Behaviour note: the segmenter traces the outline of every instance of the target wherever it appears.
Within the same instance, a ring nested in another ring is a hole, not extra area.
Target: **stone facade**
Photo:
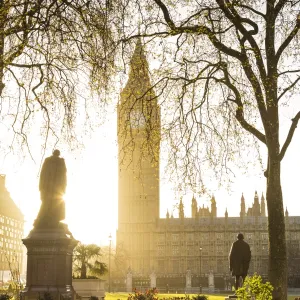
[[[224,289],[229,289],[232,283],[229,272],[228,255],[232,242],[236,240],[237,233],[242,232],[251,248],[252,256],[249,273],[255,272],[267,278],[268,260],[268,240],[266,206],[264,196],[259,197],[256,191],[252,205],[246,210],[246,204],[243,194],[240,198],[240,217],[229,217],[227,209],[223,217],[217,217],[217,200],[212,196],[210,207],[201,207],[194,196],[191,200],[191,217],[186,217],[182,201],[178,205],[178,219],[167,211],[166,218],[159,218],[159,173],[160,109],[151,86],[147,62],[143,47],[139,41],[134,52],[131,62],[128,82],[121,94],[118,110],[119,176],[119,208],[117,238],[117,249],[122,249],[126,254],[126,270],[131,269],[132,288],[136,287],[141,288],[150,286],[149,275],[155,273],[157,286],[160,290],[178,291],[191,290],[196,287]],[[289,217],[286,210],[286,224],[289,259],[289,286],[300,286],[300,273],[294,266],[300,259],[299,243],[300,237],[300,217]],[[142,116],[146,105],[151,114]],[[152,140],[151,151],[147,147],[149,140]],[[139,116],[137,120],[131,120],[132,116]],[[115,278],[115,282],[122,282],[121,278]],[[152,126],[148,128],[147,119]],[[189,279],[187,284],[187,273]]]
[[[0,174],[0,272],[1,280],[4,273],[4,279],[8,280],[7,276],[10,276],[10,272],[11,268],[14,272],[22,273],[23,257],[23,246],[21,240],[23,236],[24,224],[24,217],[20,210],[17,206],[13,201],[5,185],[5,181],[6,177],[4,174]]]

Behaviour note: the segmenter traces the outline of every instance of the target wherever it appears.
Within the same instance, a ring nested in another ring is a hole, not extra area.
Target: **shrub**
[[[251,277],[247,276],[243,285],[243,287],[239,288],[236,292],[238,299],[248,300],[250,298],[255,297],[256,300],[272,300],[272,294],[273,288],[271,284],[269,282],[263,283],[262,280],[261,276],[255,274]]]
[[[157,292],[158,294],[158,292],[156,288],[154,288],[147,290],[145,293],[137,291],[135,288],[133,294],[129,294],[128,299],[129,300],[158,300]]]
[[[197,296],[193,296],[192,299],[193,300],[208,300],[208,296],[206,295],[200,295],[198,294]]]
[[[53,300],[53,298],[50,292],[44,292],[42,296],[39,292],[39,294],[37,300]]]
[[[0,294],[0,300],[9,300],[13,297],[7,294]]]

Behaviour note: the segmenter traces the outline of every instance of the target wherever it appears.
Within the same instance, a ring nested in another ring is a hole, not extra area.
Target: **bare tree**
[[[219,178],[231,172],[231,167],[237,156],[248,146],[266,153],[265,161],[266,193],[268,212],[269,244],[269,280],[275,288],[274,296],[279,299],[287,299],[287,262],[284,215],[280,173],[281,163],[291,142],[300,117],[300,111],[295,111],[288,132],[282,132],[280,126],[280,110],[285,105],[292,105],[296,101],[300,77],[299,53],[300,1],[274,0],[259,1],[227,0],[211,1],[207,0],[175,1],[149,0],[140,1],[128,0],[121,2],[123,9],[120,25],[123,29],[123,58],[127,52],[128,46],[134,38],[144,38],[149,57],[153,59],[158,67],[153,67],[152,76],[155,80],[152,87],[161,100],[164,128],[163,133],[168,139],[172,155],[170,162],[174,165],[176,170],[180,170],[185,182],[203,181],[203,166],[211,166]],[[286,138],[280,140],[280,134]],[[143,100],[143,94],[138,99]]]
[[[56,140],[64,136],[69,142],[76,137],[73,130],[77,114],[79,100],[83,101],[82,108],[86,106],[87,95],[90,90],[99,92],[108,89],[109,79],[113,69],[113,23],[110,18],[113,9],[109,5],[109,1],[100,1],[78,0],[73,1],[43,0],[34,1],[6,0],[0,2],[0,123],[7,128],[12,128],[14,135],[12,143],[20,142],[22,145],[29,146],[28,133],[35,121],[40,125],[40,133],[44,135],[44,149],[50,136]]]
[[[120,244],[114,248],[114,246],[111,250],[111,265],[112,277],[124,277],[125,279],[126,275],[127,274],[123,273],[127,271],[125,267],[126,267],[126,263],[128,259],[128,254],[124,248],[123,244]],[[109,264],[109,245],[108,247],[104,247],[102,248],[103,252],[103,260],[108,266]]]

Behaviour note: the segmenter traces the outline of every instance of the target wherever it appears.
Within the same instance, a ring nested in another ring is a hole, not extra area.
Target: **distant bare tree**
[[[111,248],[111,267],[110,265],[111,271],[111,277],[114,278],[126,277],[126,267],[128,259],[128,254],[125,249],[124,250],[123,244],[121,244]],[[108,266],[109,268],[109,246],[107,247],[102,247],[103,255],[103,260]]]
[[[13,294],[13,298],[17,300],[21,299],[20,298],[20,293],[23,287],[22,285],[21,278],[20,267],[21,263],[19,260],[20,256],[17,253],[13,252],[9,255],[5,254],[5,256],[8,266],[10,272],[11,278],[9,285],[11,289],[11,293]]]
[[[161,100],[163,127],[163,132],[169,143],[171,154],[169,162],[181,176],[183,182],[194,184],[200,180],[205,188],[203,177],[204,168],[208,166],[215,171],[215,175],[219,178],[231,172],[231,167],[239,155],[252,155],[253,149],[262,150],[266,155],[265,161],[266,165],[268,221],[270,248],[269,255],[269,280],[275,288],[275,294],[278,299],[287,299],[287,261],[283,204],[280,170],[282,161],[291,142],[300,117],[300,111],[294,111],[288,132],[280,132],[280,112],[282,107],[296,102],[299,90],[300,73],[299,52],[300,5],[299,1],[275,0],[260,1],[256,0],[215,0],[168,1],[156,0],[119,0],[122,7],[123,49],[124,60],[135,38],[144,38],[148,52],[148,58],[155,62],[152,72],[153,88]],[[149,93],[144,92],[136,100],[144,101]],[[280,139],[279,132],[286,138]]]

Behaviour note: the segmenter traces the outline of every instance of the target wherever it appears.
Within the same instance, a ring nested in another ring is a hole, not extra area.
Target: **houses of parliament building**
[[[232,242],[236,240],[237,233],[242,232],[250,246],[252,255],[249,272],[250,275],[256,273],[267,279],[268,267],[268,234],[265,197],[254,192],[254,198],[251,204],[246,202],[242,194],[240,201],[240,217],[229,217],[227,210],[221,217],[217,212],[217,199],[212,197],[210,207],[204,207],[194,196],[190,201],[192,217],[186,217],[182,201],[178,204],[179,217],[174,217],[167,212],[165,218],[160,218],[159,175],[160,139],[161,135],[160,110],[156,96],[151,85],[147,59],[141,41],[138,41],[131,59],[128,81],[121,93],[118,109],[119,184],[118,211],[117,250],[121,249],[126,252],[126,262],[124,266],[124,275],[122,279],[114,278],[112,283],[116,285],[126,281],[126,289],[155,286],[162,291],[175,291],[195,290],[201,286],[217,289],[228,289],[233,281],[229,272],[228,255]],[[300,216],[290,216],[285,210],[288,259],[288,282],[290,287],[300,287],[300,271],[299,267],[300,259]]]

